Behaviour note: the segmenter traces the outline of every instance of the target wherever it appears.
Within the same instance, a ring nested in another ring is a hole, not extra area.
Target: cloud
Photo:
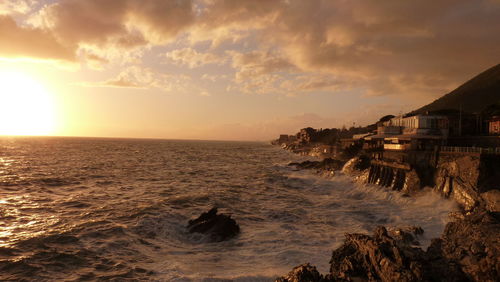
[[[75,61],[75,54],[80,54],[82,49],[92,49],[94,53],[108,53],[100,57],[116,57],[117,52],[127,57],[127,51],[165,43],[173,39],[193,22],[194,18],[192,1],[186,0],[173,1],[153,0],[118,0],[112,1],[90,0],[83,1],[77,0],[63,0],[49,3],[39,10],[33,13],[27,21],[34,27],[19,26],[13,19],[2,16],[0,21],[1,39],[2,43],[0,56],[22,55],[42,59],[61,59],[71,61]],[[0,3],[0,13],[25,13],[29,12],[34,1],[27,0],[21,1],[9,1]]]
[[[202,0],[197,2],[198,8],[196,21],[189,31],[189,38],[192,43],[206,41],[210,41],[213,47],[217,47],[226,42],[236,43],[248,38],[253,31],[259,31],[267,28],[271,24],[275,13],[280,11],[282,1],[272,0],[240,0],[236,1]]]
[[[223,63],[224,59],[217,55],[212,53],[205,53],[199,52],[194,49],[190,48],[185,48],[181,49],[177,49],[172,51],[165,54],[165,57],[176,64],[181,65],[186,65],[192,68],[202,66],[208,64],[212,64],[216,63],[221,64]]]
[[[159,44],[174,38],[177,34],[192,22],[193,18],[191,1],[135,0],[121,0],[111,1],[89,0],[84,1],[74,0],[58,1],[47,6],[40,11],[39,16],[43,25],[51,30],[61,39],[77,44],[83,43],[104,46],[111,43],[121,42],[123,46],[148,43]]]
[[[109,60],[105,58],[98,55],[94,54],[90,52],[87,52],[81,56],[85,57],[84,58],[87,64],[91,69],[98,70],[103,70],[104,66],[105,65],[109,63]]]
[[[90,87],[108,87],[127,88],[150,89],[158,89],[165,92],[186,92],[193,89],[191,85],[191,78],[185,75],[179,74],[168,74],[160,73],[150,68],[135,66],[129,66],[121,72],[114,78],[99,82],[86,82],[80,83],[80,85]],[[200,92],[198,88],[194,91]]]
[[[229,51],[227,52],[232,58],[232,67],[237,69],[236,77],[236,81],[244,81],[244,80],[273,73],[292,70],[294,67],[288,60],[276,54],[270,52],[260,51],[254,51],[245,53],[241,53],[236,51]]]
[[[3,0],[0,5],[0,14],[31,13],[30,27],[24,21],[3,16],[0,21],[0,56],[20,56],[75,61],[75,53],[87,61],[86,51],[108,61],[138,62],[143,54],[157,46],[174,43],[177,49],[165,55],[174,62],[193,68],[218,62],[228,55],[235,72],[234,88],[240,86],[250,92],[283,91],[292,86],[304,92],[320,89],[331,91],[341,91],[343,87],[365,89],[367,95],[402,95],[425,98],[440,95],[482,70],[500,61],[500,2],[496,0],[425,0],[421,1],[333,0],[241,0],[237,1],[217,0],[67,0],[51,1],[38,11],[32,11],[31,0]],[[300,82],[289,81],[299,74]],[[209,46],[209,50],[200,51],[200,46]],[[224,56],[216,56],[225,51]]]
[[[297,0],[281,1],[246,1],[238,2],[211,0],[205,18],[208,26],[236,26],[243,30],[250,17],[254,20],[248,27],[259,30],[259,45],[277,49],[287,61],[302,71],[313,73],[328,73],[343,81],[354,81],[370,95],[440,95],[451,87],[455,86],[474,74],[500,61],[500,38],[496,34],[500,28],[500,4],[496,1],[481,0],[472,2],[467,0],[410,1],[391,0],[387,1],[324,1],[320,0],[302,1]],[[436,87],[435,81],[443,82],[441,87]]]
[[[143,85],[138,83],[135,79],[129,80],[129,78],[122,76],[118,76],[117,78],[113,79],[107,80],[101,83],[95,84],[97,86],[104,86],[120,88],[138,88],[143,89],[147,88],[145,84]]]
[[[31,11],[32,11],[33,7],[39,2],[36,0],[2,0],[0,3],[0,15],[26,14]]]
[[[225,53],[231,57],[231,65],[236,71],[234,76],[233,83],[229,88],[229,90],[235,90],[247,93],[267,94],[272,93],[282,93],[282,89],[278,86],[286,79],[285,75],[296,71],[296,68],[285,58],[276,53],[268,51],[259,50],[243,53],[235,51],[228,51]]]
[[[214,82],[221,80],[229,78],[227,77],[229,76],[224,74],[222,75],[215,75],[204,73],[200,79],[209,81]]]
[[[50,32],[37,28],[19,26],[12,17],[3,15],[5,16],[0,16],[0,56],[11,58],[37,58],[73,61],[75,58],[74,50],[60,43]]]

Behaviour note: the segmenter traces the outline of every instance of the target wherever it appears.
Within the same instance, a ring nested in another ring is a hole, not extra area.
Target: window
[[[433,129],[437,128],[437,120],[435,119],[431,119],[431,128]]]

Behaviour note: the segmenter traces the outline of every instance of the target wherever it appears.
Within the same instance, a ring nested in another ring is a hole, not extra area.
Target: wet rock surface
[[[434,178],[435,185],[434,189],[440,193],[445,197],[449,197],[453,199],[467,210],[471,211],[484,200],[489,201],[490,205],[490,210],[496,209],[495,198],[498,198],[497,194],[500,187],[500,175],[498,172],[500,168],[500,156],[496,155],[489,155],[467,154],[458,155],[440,154],[439,160],[436,168],[435,179]]]
[[[190,233],[200,233],[209,235],[210,241],[214,242],[218,242],[230,239],[236,236],[240,231],[239,225],[236,222],[236,221],[229,216],[224,214],[217,214],[218,211],[216,206],[207,212],[203,213],[197,218],[188,222],[187,228]]]
[[[433,241],[428,251],[429,254],[437,254],[446,260],[457,265],[468,280],[479,281],[497,281],[500,276],[500,215],[497,213],[490,213],[481,208],[464,216],[460,214],[457,219],[447,224],[441,238]]]
[[[347,234],[344,244],[332,252],[330,272],[323,277],[313,266],[306,264],[296,267],[288,275],[281,277],[276,281],[497,281],[500,276],[500,229],[499,214],[489,213],[483,209],[479,209],[472,213],[459,214],[455,220],[448,223],[441,237],[433,240],[431,245],[426,252],[417,246],[415,238],[423,233],[423,229],[416,227],[388,230],[383,227],[378,227],[372,236],[363,234]]]
[[[300,163],[294,162],[288,164],[288,166],[293,166],[300,169],[308,169],[329,170],[340,170],[344,166],[345,162],[343,161],[330,158],[326,158],[321,161],[305,161]]]
[[[485,207],[489,212],[496,213],[500,213],[500,190],[492,190],[481,194],[482,199],[484,202]]]
[[[357,234],[346,234],[346,239],[343,245],[333,251],[330,263],[330,273],[321,276],[314,266],[307,264],[300,265],[276,281],[499,281],[500,273],[500,191],[497,186],[498,173],[479,169],[481,159],[475,156],[455,157],[451,156],[441,160],[437,168],[435,190],[457,202],[462,211],[455,213],[453,220],[447,224],[441,237],[433,240],[426,252],[419,247],[418,236],[424,232],[418,227],[386,229],[378,226],[373,235]],[[420,189],[419,177],[412,168],[407,174],[402,192],[415,195]],[[349,175],[356,175],[365,168],[363,160],[355,157],[346,163],[342,171]],[[325,162],[307,162],[289,164],[304,169],[329,169]]]
[[[325,281],[329,281],[322,276],[317,270],[316,267],[312,266],[308,263],[304,264],[296,267],[290,272],[286,275],[275,280],[277,282],[308,282]]]
[[[367,281],[419,281],[428,280],[431,276],[430,271],[425,252],[421,249],[412,246],[413,236],[401,230],[398,232],[398,236],[391,236],[384,227],[378,227],[373,236],[361,234],[346,234],[346,240],[343,245],[332,253],[331,265],[329,277],[333,280],[340,280],[353,281],[357,279]]]

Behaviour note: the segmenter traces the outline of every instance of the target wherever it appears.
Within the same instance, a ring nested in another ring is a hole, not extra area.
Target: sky
[[[452,90],[485,69],[500,63],[500,0],[384,0],[158,0],[0,0],[0,76],[9,77],[13,73],[20,74],[20,80],[6,79],[0,86],[3,101],[12,100],[16,94],[22,102],[0,105],[11,110],[9,115],[0,116],[0,135],[11,133],[1,128],[26,126],[26,134],[38,132],[25,122],[51,120],[54,124],[46,134],[62,136],[83,136],[234,140],[270,140],[282,133],[292,134],[304,127],[324,128],[367,125],[387,114],[402,114],[429,103]],[[50,107],[35,96],[43,92]],[[33,91],[30,95],[20,96],[23,91]],[[22,124],[16,121],[21,117],[25,120]]]

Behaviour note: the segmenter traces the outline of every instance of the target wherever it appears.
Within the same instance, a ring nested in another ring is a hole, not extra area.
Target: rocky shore
[[[433,240],[431,246],[425,251],[414,245],[414,239],[415,233],[401,230],[389,231],[384,227],[378,227],[371,236],[363,234],[346,234],[346,238],[342,246],[333,251],[330,263],[330,273],[322,275],[313,266],[306,264],[295,267],[290,273],[277,279],[276,281],[439,281],[498,281],[500,270],[498,262],[499,256],[499,238],[500,226],[498,216],[483,210],[478,210],[460,217],[448,223],[441,237]]]
[[[278,281],[465,281],[498,281],[500,274],[500,212],[499,191],[494,189],[484,193],[470,192],[475,189],[462,184],[458,194],[451,197],[457,201],[461,210],[450,215],[451,219],[440,238],[434,238],[426,251],[418,246],[418,236],[425,231],[420,228],[389,230],[385,227],[381,226],[376,229],[373,235],[359,234],[347,234],[343,245],[333,251],[330,263],[330,273],[320,274],[315,267],[307,263],[297,266],[289,273],[275,280]],[[309,161],[289,164],[299,169],[313,169],[319,172],[327,172],[333,174],[341,168],[344,162],[338,160],[326,159],[322,161]],[[347,163],[344,169],[345,173],[367,182],[370,159],[356,158]],[[443,184],[434,189],[442,194]]]

